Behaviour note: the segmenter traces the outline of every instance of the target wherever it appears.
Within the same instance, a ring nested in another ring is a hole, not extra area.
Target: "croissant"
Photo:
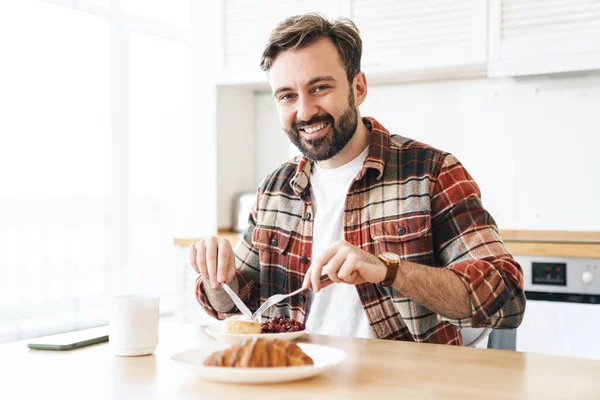
[[[268,340],[260,338],[257,338],[247,341],[240,345],[233,345],[226,349],[212,353],[204,361],[204,366],[231,367],[251,368],[270,367],[280,367],[291,366],[314,365],[313,360],[307,355],[294,343],[275,339],[273,340]]]

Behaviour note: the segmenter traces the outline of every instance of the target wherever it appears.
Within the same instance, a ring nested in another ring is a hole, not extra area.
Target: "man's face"
[[[269,78],[275,97],[282,126],[292,142],[304,155],[313,160],[320,161],[329,159],[341,151],[354,135],[358,122],[358,113],[352,88],[348,81],[345,69],[338,55],[337,49],[329,39],[322,39],[302,49],[283,52],[277,56],[269,72]]]

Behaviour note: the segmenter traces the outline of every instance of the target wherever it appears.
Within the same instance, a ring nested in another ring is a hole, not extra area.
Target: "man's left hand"
[[[387,266],[378,257],[359,248],[344,240],[341,240],[331,245],[311,266],[307,272],[303,283],[303,287],[318,292],[323,286],[321,282],[321,276],[325,274],[335,283],[359,284],[367,282],[376,283],[384,281],[387,270]]]

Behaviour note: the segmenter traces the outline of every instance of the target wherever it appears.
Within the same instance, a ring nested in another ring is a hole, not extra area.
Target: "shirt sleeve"
[[[260,263],[258,250],[254,247],[252,238],[257,219],[258,200],[260,197],[260,190],[257,195],[257,199],[250,213],[248,221],[248,225],[241,235],[240,239],[234,248],[236,268],[236,275],[238,286],[238,295],[251,311],[255,311],[258,307],[260,296]],[[232,314],[240,313],[236,306],[224,313],[217,311],[210,302],[205,291],[201,275],[196,281],[195,288],[195,292],[196,298],[199,303],[210,316],[219,319],[223,319]]]
[[[461,163],[453,155],[447,155],[434,186],[432,196],[432,218],[434,243],[436,255],[445,267],[452,271],[462,280],[470,296],[472,313],[469,318],[459,319],[441,318],[460,327],[516,328],[520,325],[525,309],[525,300],[522,269],[509,252],[501,239],[495,222],[489,213],[483,208],[479,187]]]

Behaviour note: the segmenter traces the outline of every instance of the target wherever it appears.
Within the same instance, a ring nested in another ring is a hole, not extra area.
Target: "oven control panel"
[[[567,263],[536,262],[531,262],[531,272],[532,284],[540,285],[567,286]]]
[[[600,296],[600,259],[574,258],[536,257],[517,256],[515,258],[519,263],[523,269],[525,290],[528,291],[544,293],[557,293],[591,295]]]

